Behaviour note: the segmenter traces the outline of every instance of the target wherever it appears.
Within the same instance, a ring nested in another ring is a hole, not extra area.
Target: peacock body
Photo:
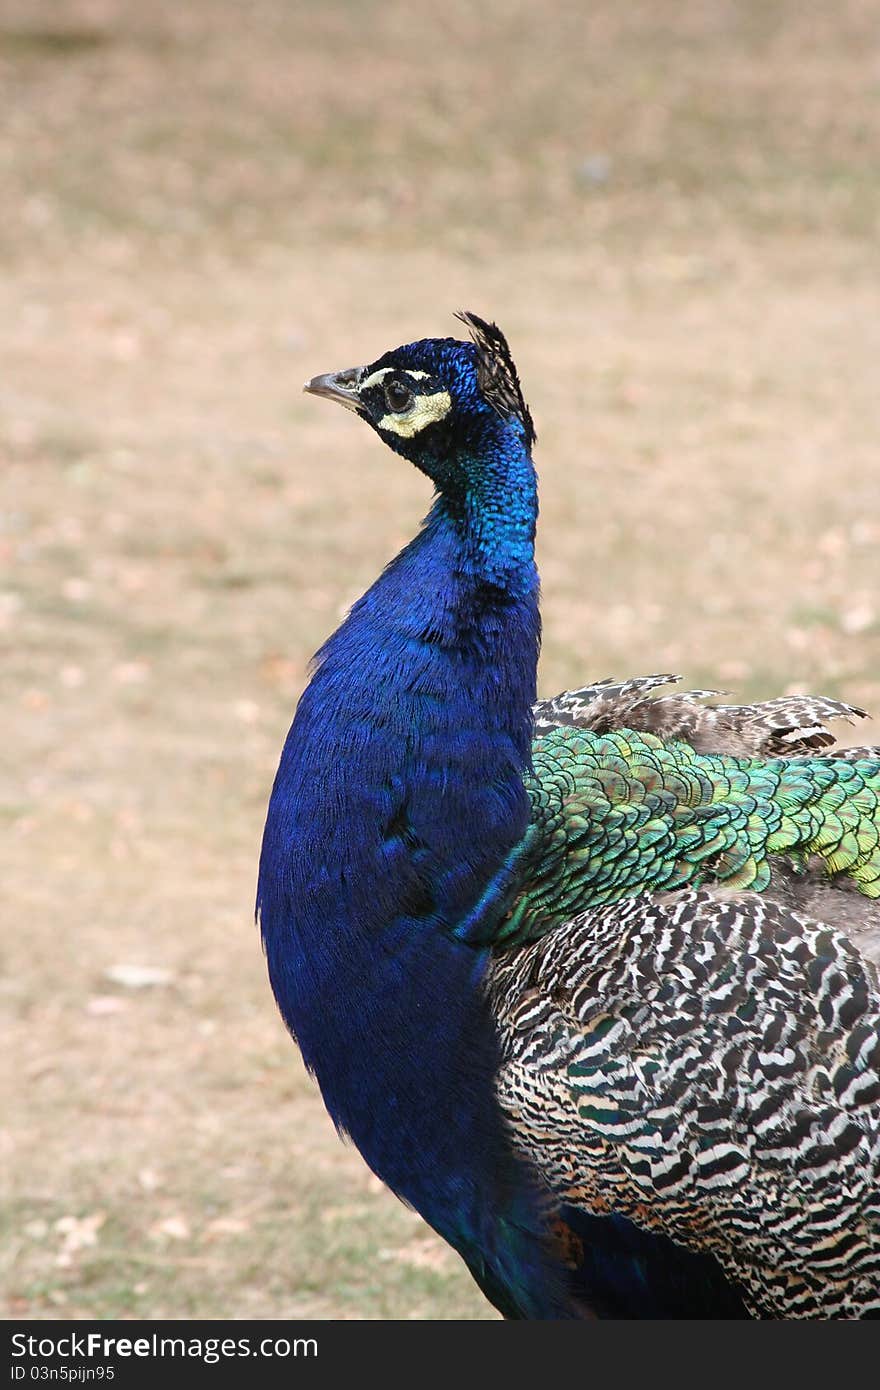
[[[868,748],[834,756],[825,720],[863,713],[837,702],[794,697],[752,706],[705,705],[706,692],[654,696],[670,676],[601,684],[535,704],[540,625],[534,539],[537,510],[532,423],[505,340],[496,327],[466,315],[474,341],[426,340],[389,352],[370,366],[315,379],[306,389],[346,404],[435,482],[436,500],[419,535],[391,563],[320,652],[287,739],[270,801],[260,866],[258,908],[273,992],[338,1128],[351,1137],[372,1169],[459,1251],[486,1294],[506,1317],[880,1317],[880,992],[871,958],[880,957],[880,754]]]

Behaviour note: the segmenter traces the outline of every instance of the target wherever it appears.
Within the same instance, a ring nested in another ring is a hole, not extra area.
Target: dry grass
[[[872,4],[673,3],[512,5],[299,4],[159,3],[6,1],[0,20],[0,178],[4,184],[0,297],[0,626],[5,724],[0,852],[15,1063],[3,1105],[14,1138],[7,1311],[14,1316],[479,1317],[492,1313],[451,1254],[389,1196],[337,1139],[273,1009],[251,916],[258,841],[276,759],[310,653],[418,521],[425,485],[350,418],[298,394],[304,376],[371,358],[400,340],[453,331],[449,312],[462,304],[497,318],[510,335],[540,430],[546,692],[603,674],[669,669],[752,696],[810,687],[880,709],[878,425],[880,70]],[[134,990],[105,973],[122,962],[165,970],[165,982]]]

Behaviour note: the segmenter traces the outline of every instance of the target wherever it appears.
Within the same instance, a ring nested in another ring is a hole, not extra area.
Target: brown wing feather
[[[652,692],[659,687],[681,680],[679,676],[667,674],[632,678],[624,682],[604,680],[539,703],[535,708],[536,732],[560,724],[588,728],[599,734],[623,727],[669,739],[683,739],[700,752],[738,756],[781,757],[828,756],[823,750],[833,747],[836,739],[825,723],[838,718],[848,722],[867,717],[861,708],[825,697],[794,695],[743,705],[702,703],[726,693],[714,690],[692,690],[656,696]],[[878,756],[877,749],[862,748],[858,756]],[[842,750],[830,756],[854,756]]]

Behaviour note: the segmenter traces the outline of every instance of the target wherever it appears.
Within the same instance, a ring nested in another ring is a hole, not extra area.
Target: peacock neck
[[[468,442],[441,473],[444,483],[432,513],[447,517],[457,533],[462,557],[474,576],[510,597],[523,597],[535,588],[534,549],[538,505],[535,471],[519,425],[502,422],[493,416],[476,439]]]
[[[435,847],[431,870],[446,881],[442,866],[471,862],[474,889],[482,873],[492,876],[496,855],[509,849],[523,832],[528,810],[521,778],[529,765],[540,628],[537,573],[528,519],[476,508],[471,498],[464,516],[440,496],[415,540],[390,564],[316,658],[317,667],[291,730],[291,757],[306,764],[313,733],[321,750],[333,741],[344,753],[335,796],[362,806],[366,821],[358,836],[347,836],[348,853],[370,837],[374,807],[361,801],[364,789],[392,779],[398,797],[420,806],[426,823],[420,830],[425,843]],[[468,905],[466,892],[437,902],[447,928]],[[503,794],[504,815],[497,808],[487,821],[481,811],[489,791]],[[483,825],[483,854],[475,855],[473,824]]]

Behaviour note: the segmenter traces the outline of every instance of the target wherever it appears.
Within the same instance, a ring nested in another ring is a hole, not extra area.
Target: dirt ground
[[[268,789],[310,655],[427,509],[426,483],[349,415],[299,393],[306,376],[372,359],[400,341],[451,333],[459,306],[496,318],[509,335],[539,430],[545,693],[601,676],[668,670],[751,697],[801,689],[841,696],[880,713],[880,279],[880,40],[872,1],[658,0],[433,5],[152,0],[4,0],[0,9],[0,685],[4,1004],[11,1038],[3,1080],[7,1317],[481,1318],[494,1316],[458,1261],[338,1140],[273,1006],[252,916],[257,856]]]

